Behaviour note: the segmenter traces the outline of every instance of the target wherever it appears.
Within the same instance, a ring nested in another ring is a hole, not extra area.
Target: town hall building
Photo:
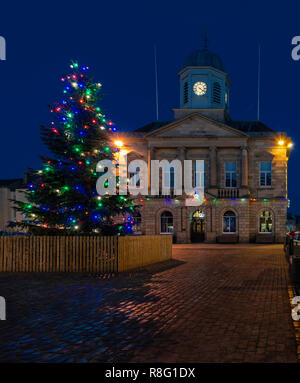
[[[186,200],[191,197],[185,195],[177,196],[170,191],[169,195],[141,196],[137,200],[140,207],[134,226],[136,233],[148,235],[161,234],[172,234],[176,243],[205,242],[282,242],[285,236],[288,201],[287,194],[287,164],[292,145],[291,140],[285,133],[274,131],[259,121],[232,121],[229,112],[230,96],[230,80],[220,57],[205,48],[194,52],[186,58],[179,73],[180,93],[180,107],[174,110],[174,120],[152,122],[132,132],[119,134],[123,144],[123,149],[127,151],[128,162],[134,159],[143,159],[149,163],[153,160],[204,160],[205,197],[201,206],[190,206]],[[150,184],[151,175],[149,170],[148,179]]]

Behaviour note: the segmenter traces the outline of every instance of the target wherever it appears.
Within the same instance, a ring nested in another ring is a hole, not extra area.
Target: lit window
[[[234,212],[230,211],[226,211],[223,216],[223,233],[236,233],[236,216]]]
[[[214,103],[219,104],[221,103],[221,86],[219,82],[214,82],[213,87],[213,96],[212,94],[213,101]]]
[[[236,162],[225,162],[225,187],[236,187],[237,185],[237,179],[236,166]]]
[[[259,232],[262,233],[271,233],[272,231],[272,213],[269,211],[263,211],[260,213],[259,222]]]
[[[166,211],[161,214],[161,233],[173,233],[173,214],[168,211]]]
[[[137,233],[141,233],[142,231],[142,218],[140,213],[138,212],[136,212],[133,217],[134,222],[133,227],[133,231]]]
[[[272,180],[272,165],[271,161],[263,161],[261,162],[260,163],[260,186],[271,186]]]

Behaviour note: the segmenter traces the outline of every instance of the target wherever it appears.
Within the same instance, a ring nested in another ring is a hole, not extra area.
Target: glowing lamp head
[[[119,140],[116,140],[114,143],[116,147],[121,148],[123,146],[123,142]]]
[[[278,143],[278,145],[283,146],[284,145],[284,141],[283,140],[279,140]]]
[[[293,147],[293,143],[289,143],[287,146],[288,148],[292,148]]]

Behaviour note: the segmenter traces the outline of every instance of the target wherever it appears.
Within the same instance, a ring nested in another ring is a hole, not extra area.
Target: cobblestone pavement
[[[281,245],[242,245],[174,245],[174,260],[107,279],[89,275],[71,274],[0,274],[0,296],[5,296],[7,303],[7,321],[0,321],[0,362],[166,362],[296,362],[296,344],[288,297],[288,265],[284,257]]]

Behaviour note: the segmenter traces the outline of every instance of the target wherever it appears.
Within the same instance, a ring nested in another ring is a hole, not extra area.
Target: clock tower
[[[228,74],[225,71],[223,63],[221,59],[218,55],[211,52],[205,47],[201,50],[197,50],[190,54],[185,60],[179,73],[180,87],[180,109],[175,109],[175,118],[180,118],[186,115],[197,111],[214,119],[223,121],[230,117],[228,116],[229,106],[229,92],[230,82]]]

